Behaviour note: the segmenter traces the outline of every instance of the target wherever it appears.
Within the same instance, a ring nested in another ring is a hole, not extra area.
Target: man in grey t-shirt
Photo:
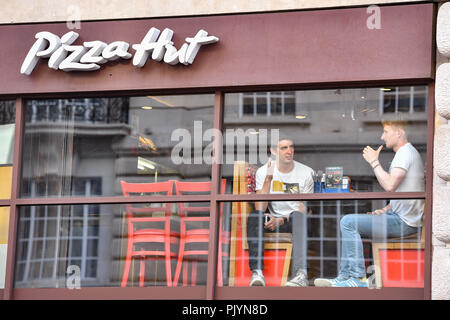
[[[316,279],[314,283],[318,286],[349,287],[367,287],[362,241],[360,236],[371,237],[376,237],[381,235],[391,237],[401,237],[418,232],[418,228],[421,226],[424,209],[424,200],[391,200],[389,204],[383,208],[364,214],[350,214],[343,217],[340,222],[342,239],[342,245],[340,271],[338,277],[334,279]],[[386,147],[394,149],[395,155],[388,172],[383,169],[378,159],[383,146],[382,144],[376,151],[369,146],[364,148],[363,157],[371,166],[378,181],[383,189],[388,192],[424,192],[424,169],[421,158],[418,152],[407,140],[406,124],[402,122],[384,122],[381,139],[385,141]]]

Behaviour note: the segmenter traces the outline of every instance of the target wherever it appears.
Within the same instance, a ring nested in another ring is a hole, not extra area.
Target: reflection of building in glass
[[[393,113],[400,112],[417,113],[426,112],[427,106],[428,91],[426,86],[420,87],[416,87],[413,86],[409,87],[404,87],[384,88],[380,89],[380,113]]]
[[[110,270],[109,265],[105,265],[106,260],[100,259],[99,250],[109,245],[104,241],[111,237],[100,228],[99,205],[80,205],[78,206],[64,206],[24,207],[21,213],[19,231],[16,282],[17,287],[27,287],[31,286],[42,287],[65,287],[67,271],[69,266],[78,266],[80,271],[80,280],[83,286],[96,285],[100,283],[109,283],[104,278],[108,273],[102,274],[101,270]]]
[[[343,166],[345,175],[350,176],[353,183],[358,183],[358,191],[377,191],[381,190],[375,180],[373,173],[362,159],[361,151],[366,145],[377,146],[383,143],[380,138],[382,131],[381,120],[388,120],[401,114],[403,120],[409,122],[409,140],[421,153],[425,163],[425,157],[427,130],[426,126],[427,96],[426,87],[397,87],[387,91],[381,88],[295,91],[295,114],[283,116],[262,114],[247,116],[240,114],[243,94],[226,94],[225,102],[224,130],[232,128],[251,129],[257,130],[262,129],[279,129],[282,136],[290,137],[294,141],[296,148],[296,160],[306,164],[316,170],[323,170],[328,166]],[[386,92],[391,93],[396,97],[400,92],[408,92],[408,105],[415,106],[406,112],[388,113],[379,106],[387,104]],[[392,150],[384,149],[381,155],[382,167],[387,167],[393,156]],[[226,164],[223,169],[226,177],[232,176],[232,166]],[[238,160],[248,160],[248,155],[239,155],[243,158]],[[251,96],[252,92],[245,94]]]
[[[172,141],[171,135],[174,130],[183,128],[192,133],[192,156],[202,158],[204,146],[201,140],[199,145],[194,139],[194,121],[200,121],[204,131],[212,127],[212,95],[195,99],[184,96],[163,97],[107,98],[55,100],[32,100],[27,103],[23,171],[21,193],[23,197],[88,197],[122,195],[120,180],[131,182],[150,182],[174,179],[210,180],[211,167],[202,163],[196,165],[186,164],[174,165],[171,160],[171,150],[177,141]],[[123,243],[123,209],[121,205],[112,206],[82,205],[65,207],[25,207],[20,223],[18,264],[16,281],[18,286],[62,286],[66,277],[66,268],[71,265],[80,266],[82,286],[117,284],[120,278]]]
[[[0,159],[0,165],[12,164],[13,158],[13,150],[15,113],[15,100],[5,100],[0,102]]]
[[[4,101],[0,101],[0,125],[9,124],[14,123],[15,119],[15,101],[13,100],[8,100]]]
[[[262,92],[240,93],[239,109],[239,113],[241,117],[244,115],[268,115],[266,116],[275,115],[285,115],[294,114],[295,110],[295,92],[283,92]]]

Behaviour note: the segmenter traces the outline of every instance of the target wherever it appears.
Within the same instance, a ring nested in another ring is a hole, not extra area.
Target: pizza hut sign
[[[132,47],[135,51],[134,57],[128,51],[130,44],[124,41],[116,41],[108,44],[101,41],[94,41],[84,42],[83,45],[72,45],[79,36],[79,34],[73,31],[64,34],[61,38],[54,34],[46,31],[40,32],[35,35],[36,40],[24,60],[20,70],[21,74],[30,75],[41,58],[49,58],[48,63],[49,68],[66,71],[93,71],[99,69],[101,64],[119,59],[129,59],[133,58],[132,62],[135,67],[143,67],[151,54],[151,60],[162,61],[173,66],[179,63],[186,65],[192,64],[201,46],[218,42],[218,38],[214,36],[208,36],[208,32],[201,30],[193,37],[186,37],[185,42],[178,51],[171,40],[174,33],[171,29],[165,28],[162,32],[153,26],[139,44],[133,44]]]

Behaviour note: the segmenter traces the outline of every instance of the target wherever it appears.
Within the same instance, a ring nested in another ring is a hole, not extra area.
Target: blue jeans
[[[342,240],[342,246],[340,268],[339,276],[344,278],[353,277],[363,278],[366,274],[361,236],[365,238],[370,238],[382,241],[389,237],[400,237],[412,234],[418,232],[418,228],[409,226],[396,214],[390,211],[385,214],[380,215],[364,214],[349,214],[344,216],[340,222]]]
[[[259,269],[264,270],[264,233],[277,232],[292,232],[292,244],[293,242],[292,256],[291,273],[294,275],[300,270],[307,272],[307,218],[306,213],[295,211],[291,212],[289,221],[278,227],[273,231],[264,228],[264,213],[258,209],[249,214],[247,222],[247,239],[249,250],[249,266],[251,270]]]

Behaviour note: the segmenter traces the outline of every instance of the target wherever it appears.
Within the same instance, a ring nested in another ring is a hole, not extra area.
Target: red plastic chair
[[[130,204],[125,204],[128,223],[128,240],[126,261],[121,286],[126,287],[131,264],[133,258],[140,258],[140,273],[139,284],[142,288],[144,284],[145,270],[145,261],[147,256],[154,256],[159,259],[165,259],[166,278],[167,286],[172,286],[172,278],[171,259],[177,256],[176,248],[173,253],[171,249],[171,244],[178,244],[180,233],[171,230],[171,225],[170,221],[171,213],[171,203],[162,203],[160,207],[137,207]],[[158,193],[164,192],[169,196],[173,194],[173,179],[166,182],[150,183],[128,183],[121,180],[121,185],[124,196]],[[135,244],[142,244],[144,243],[159,243],[164,244],[164,249],[156,250],[135,250]],[[149,215],[156,212],[164,212],[164,216],[153,217]],[[154,223],[161,226],[154,227]]]
[[[197,255],[208,255],[208,249],[199,250],[195,249],[189,249],[188,245],[192,243],[202,243],[209,244],[209,223],[207,227],[199,227],[195,228],[195,224],[203,222],[210,222],[210,206],[204,207],[188,206],[184,203],[178,203],[180,214],[180,241],[177,265],[174,278],[174,286],[177,286],[181,271],[183,265],[183,285],[187,285],[188,261],[192,262],[191,284],[195,286],[197,271],[197,261],[184,258]],[[230,243],[230,233],[223,230],[222,214],[223,210],[223,203],[221,203],[219,217],[219,241],[218,252],[217,283],[218,286],[223,286],[222,260],[223,256],[227,256],[229,254],[223,251],[223,245]],[[175,185],[176,195],[182,195],[187,192],[211,192],[211,182],[185,182],[175,181]],[[222,178],[221,185],[221,192],[224,193],[226,184],[226,180]],[[188,230],[187,223],[193,228]]]

